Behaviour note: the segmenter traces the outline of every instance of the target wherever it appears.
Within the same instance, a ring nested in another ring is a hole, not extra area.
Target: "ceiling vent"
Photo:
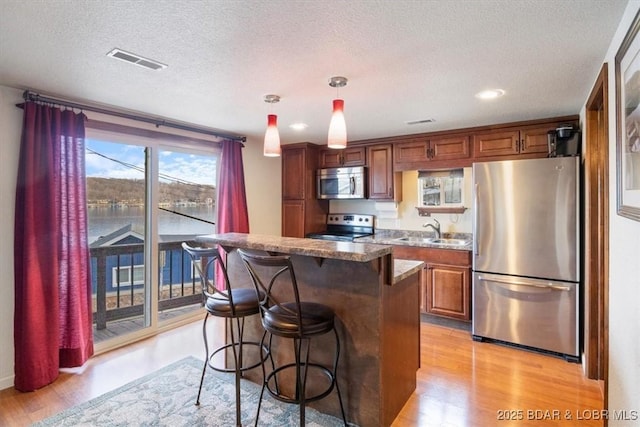
[[[107,54],[107,56],[140,66],[148,69],[155,70],[160,70],[168,67],[167,65],[129,52],[127,52],[117,48],[115,48]]]
[[[435,122],[435,119],[431,118],[427,118],[427,119],[418,120],[408,121],[404,122],[408,125],[413,125],[420,124],[431,123]]]

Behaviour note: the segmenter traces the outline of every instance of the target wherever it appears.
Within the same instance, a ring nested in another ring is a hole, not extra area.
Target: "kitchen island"
[[[208,246],[219,245],[227,254],[227,268],[232,285],[238,287],[252,287],[251,281],[235,249],[241,248],[291,256],[302,299],[328,305],[335,311],[341,344],[338,378],[348,422],[363,426],[390,426],[416,387],[416,373],[420,361],[419,274],[423,264],[419,261],[394,260],[392,246],[364,243],[341,242],[238,233],[198,236],[197,241]],[[330,364],[335,345],[332,333],[314,340],[311,353],[314,360]],[[324,399],[309,405],[323,412],[339,417],[338,396],[334,393]],[[274,340],[272,350],[277,360],[292,360],[292,347],[289,342]],[[263,334],[259,316],[247,319],[245,335],[248,339],[259,340]],[[258,369],[246,377],[260,383],[262,376]]]

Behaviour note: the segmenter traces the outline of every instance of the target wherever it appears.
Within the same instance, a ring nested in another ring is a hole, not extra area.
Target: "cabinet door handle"
[[[505,280],[494,278],[485,278],[482,276],[478,276],[478,280],[492,282],[501,284],[506,285],[511,285],[532,287],[549,289],[563,291],[571,291],[572,287],[556,284],[550,282],[546,284],[540,284],[520,281],[514,280]]]
[[[519,153],[520,151],[520,140],[517,140],[516,143],[516,152]]]
[[[473,203],[474,211],[472,219],[473,241],[473,250],[474,256],[480,256],[478,243],[479,239],[479,234],[477,229],[478,225],[479,194],[479,184],[475,182],[475,193],[473,196]]]
[[[520,142],[520,148],[522,152],[525,152],[526,150],[525,140],[523,138]]]

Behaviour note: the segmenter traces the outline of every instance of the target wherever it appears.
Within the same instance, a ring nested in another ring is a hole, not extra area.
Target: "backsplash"
[[[416,209],[418,194],[417,187],[418,171],[407,171],[402,173],[403,191],[403,201],[398,203],[390,202],[378,202],[371,200],[330,200],[330,213],[354,213],[376,215],[375,229],[377,234],[378,229],[413,231],[424,231],[423,224],[430,222],[434,219],[440,221],[442,233],[472,233],[472,189],[471,168],[465,168],[464,189],[464,204],[467,208],[463,214],[432,214],[428,217],[419,215]]]
[[[405,237],[428,238],[436,238],[435,232],[431,231],[398,230],[392,229],[384,229],[380,228],[375,230],[375,238],[394,239]],[[472,240],[472,234],[464,232],[456,232],[454,233],[443,231],[441,238],[457,239]]]

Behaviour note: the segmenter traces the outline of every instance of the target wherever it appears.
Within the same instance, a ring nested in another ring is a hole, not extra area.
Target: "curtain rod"
[[[164,126],[219,137],[241,142],[246,142],[246,137],[242,136],[226,134],[219,132],[166,121],[164,120],[159,120],[133,114],[125,113],[67,101],[43,96],[25,89],[23,93],[23,99],[26,101],[49,103],[77,109],[90,111],[118,117],[154,124],[157,127]]]

